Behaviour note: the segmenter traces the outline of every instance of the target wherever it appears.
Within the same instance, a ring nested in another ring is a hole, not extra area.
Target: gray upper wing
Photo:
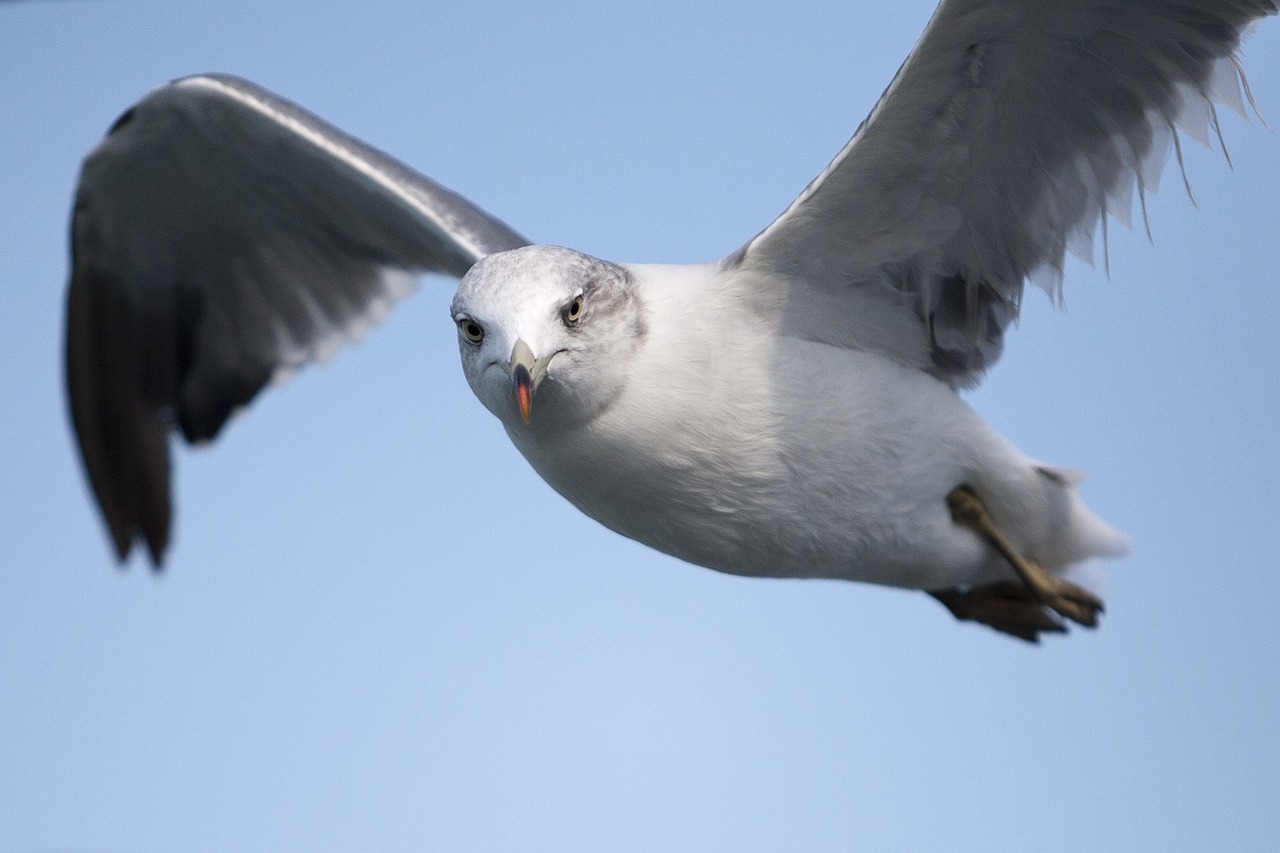
[[[1217,125],[1216,102],[1243,111],[1236,51],[1244,28],[1277,10],[1276,0],[944,0],[890,86],[847,146],[781,217],[730,259],[754,281],[781,283],[786,298],[785,332],[842,346],[878,350],[960,385],[973,385],[1000,354],[1004,329],[1016,316],[1027,277],[1057,295],[1066,248],[1089,249],[1098,222],[1109,212],[1126,222],[1134,194],[1154,187],[1179,129],[1206,141]]]
[[[267,382],[331,351],[384,316],[392,301],[412,290],[415,273],[431,271],[459,277],[484,255],[525,245],[529,241],[464,199],[268,91],[231,76],[205,75],[178,80],[154,91],[122,116],[84,163],[71,222],[72,270],[67,306],[66,377],[71,413],[85,466],[121,560],[138,538],[145,540],[157,565],[168,543],[170,511],[168,435],[174,427],[192,442],[211,439],[234,410],[248,402]]]

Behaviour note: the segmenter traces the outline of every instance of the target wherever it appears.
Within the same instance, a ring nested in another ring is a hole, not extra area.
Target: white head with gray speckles
[[[591,421],[612,403],[626,383],[632,354],[642,345],[646,333],[644,313],[630,274],[624,267],[568,249],[551,246],[530,246],[485,257],[463,277],[450,309],[458,331],[463,370],[474,393],[510,430],[566,429]]]

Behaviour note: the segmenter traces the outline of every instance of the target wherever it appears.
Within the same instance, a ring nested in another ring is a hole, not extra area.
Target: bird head
[[[570,428],[592,420],[608,407],[624,387],[631,357],[645,336],[643,312],[626,268],[557,246],[530,246],[489,256],[476,263],[462,279],[450,310],[456,326],[463,369],[471,388],[484,405],[512,431]]]

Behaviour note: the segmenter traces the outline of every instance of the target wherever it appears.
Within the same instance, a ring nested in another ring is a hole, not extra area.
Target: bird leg
[[[1032,641],[1036,640],[1038,631],[1064,631],[1064,626],[1042,609],[1047,607],[1065,618],[1087,627],[1095,627],[1104,606],[1102,600],[1080,586],[1050,574],[1034,562],[1020,554],[993,522],[972,486],[963,483],[947,495],[947,505],[956,524],[970,529],[989,542],[1005,559],[1019,576],[1021,584],[999,583],[964,591],[954,590],[934,591],[930,592],[959,619],[982,622],[1000,631]]]
[[[929,594],[942,603],[959,621],[973,621],[987,625],[999,631],[1033,643],[1038,642],[1040,632],[1066,633],[1067,627],[1037,600],[1033,599],[1026,586],[1019,581],[1008,581],[967,590],[955,589],[930,591]]]

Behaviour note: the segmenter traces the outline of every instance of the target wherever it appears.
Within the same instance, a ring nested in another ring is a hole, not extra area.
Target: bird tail
[[[1051,502],[1059,509],[1056,514],[1059,519],[1058,534],[1042,546],[1038,555],[1040,563],[1050,571],[1060,574],[1079,563],[1096,558],[1123,556],[1130,550],[1131,542],[1128,536],[1112,527],[1086,506],[1076,487],[1085,477],[1080,472],[1038,464],[1036,470],[1044,478],[1046,489],[1050,490]]]

